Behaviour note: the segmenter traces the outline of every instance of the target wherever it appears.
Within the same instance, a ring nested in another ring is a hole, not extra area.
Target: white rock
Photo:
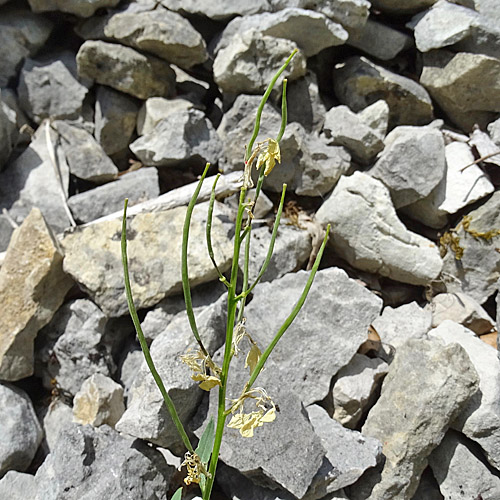
[[[161,120],[173,113],[180,111],[186,111],[194,107],[194,104],[190,101],[182,98],[170,99],[159,97],[151,97],[144,102],[138,113],[137,120],[137,133],[141,136],[150,133]]]
[[[379,100],[363,109],[358,114],[359,118],[375,131],[383,140],[387,133],[389,118],[389,107],[385,100]]]

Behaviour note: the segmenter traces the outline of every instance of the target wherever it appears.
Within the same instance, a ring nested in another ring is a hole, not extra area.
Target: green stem
[[[162,395],[167,408],[183,442],[189,452],[194,453],[194,450],[175,408],[175,406],[166,389],[152,359],[145,337],[143,333],[133,300],[129,275],[127,254],[126,223],[126,213],[129,199],[125,199],[122,224],[121,247],[122,263],[123,267],[126,295],[129,310],[147,365]]]
[[[280,142],[284,134],[286,128],[287,122],[287,104],[286,95],[287,79],[283,79],[282,98],[282,117],[281,126],[278,135],[276,139],[276,142]]]

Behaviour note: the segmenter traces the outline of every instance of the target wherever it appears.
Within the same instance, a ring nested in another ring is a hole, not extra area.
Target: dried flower
[[[214,387],[221,384],[220,377],[221,369],[213,362],[211,358],[206,356],[199,350],[194,353],[190,353],[180,356],[181,361],[187,365],[193,372],[191,377],[194,381],[201,382],[199,386],[202,390],[209,391]],[[213,375],[207,375],[207,368],[211,371]]]
[[[257,170],[263,165],[265,164],[264,176],[266,176],[270,174],[276,163],[276,162],[281,163],[281,156],[280,152],[279,143],[271,138],[266,140],[268,144],[264,152],[259,155],[256,166]]]
[[[181,464],[178,469],[179,471],[185,465],[187,469],[187,475],[184,479],[185,484],[189,485],[192,483],[200,484],[202,474],[208,477],[211,477],[211,475],[206,469],[199,456],[195,453],[186,452],[184,461]]]

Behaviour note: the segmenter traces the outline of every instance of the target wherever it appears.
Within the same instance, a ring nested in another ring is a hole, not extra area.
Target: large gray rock
[[[390,109],[389,128],[399,125],[421,125],[429,123],[433,118],[433,106],[429,95],[423,87],[414,81],[399,75],[377,65],[365,58],[356,56],[350,58],[344,63],[337,65],[334,71],[334,92],[342,103],[348,105],[351,110],[358,112],[367,106],[381,99],[386,101]]]
[[[159,185],[158,172],[156,168],[142,168],[136,171],[131,172],[119,177],[116,181],[99,186],[91,190],[80,193],[73,196],[68,199],[68,204],[75,218],[83,223],[87,223],[106,215],[122,210],[125,198],[129,198],[129,206],[131,206],[159,196]]]
[[[167,295],[181,290],[181,251],[182,229],[186,211],[186,207],[179,207],[167,211],[139,214],[128,222],[128,248],[129,264],[133,295],[137,309],[152,307]],[[94,224],[67,234],[62,242],[66,252],[64,268],[85,289],[104,312],[110,316],[120,316],[127,313],[120,244],[121,232],[121,220],[115,219]],[[196,206],[193,214],[190,235],[190,245],[188,262],[191,285],[195,285],[218,278],[206,251],[205,240],[205,224],[207,209],[207,203]],[[216,260],[222,272],[228,269],[232,252],[227,228],[220,220],[220,205],[216,202],[212,230],[212,238]]]
[[[440,489],[445,498],[477,498],[478,494],[485,498],[495,498],[500,497],[500,478],[492,473],[490,469],[486,466],[478,456],[476,447],[460,433],[449,431],[441,443],[429,457],[429,462]]]
[[[187,314],[168,323],[150,346],[151,356],[167,390],[175,405],[179,416],[184,425],[188,423],[200,404],[204,391],[199,388],[199,383],[191,379],[192,372],[187,365],[181,362],[180,356],[199,348],[189,325]],[[144,360],[137,374],[129,394],[128,407],[115,428],[119,431],[149,441],[163,447],[183,446],[175,426],[172,421],[158,388]],[[223,344],[225,332],[225,310],[228,305],[224,296],[219,301],[204,310],[196,319],[205,347],[211,355]]]
[[[27,498],[35,498],[36,492],[36,484],[34,476],[30,474],[14,471],[9,471],[0,481],[0,498],[7,498],[10,500],[24,500]]]
[[[37,360],[39,369],[37,375],[42,377],[44,384],[47,388],[52,388],[54,379],[59,388],[67,393],[74,395],[78,392],[86,379],[97,373],[109,376],[114,372],[115,367],[111,352],[109,339],[105,338],[107,318],[97,306],[87,299],[79,299],[63,305],[54,316],[49,324],[41,330],[37,343]]]
[[[459,245],[464,249],[462,258],[458,261],[454,252],[449,250],[443,260],[443,274],[447,290],[450,293],[463,291],[482,305],[496,290],[496,285],[500,275],[500,254],[493,249],[498,236],[489,241],[483,238],[476,238],[471,234],[465,231],[462,223],[456,233],[459,240]],[[469,213],[470,221],[470,230],[480,232],[494,231],[500,229],[500,193],[496,192],[485,204]]]
[[[99,86],[96,93],[95,116],[95,126],[94,135],[106,154],[111,155],[126,150],[134,131],[139,107],[136,101],[132,98],[126,95],[104,86]]]
[[[111,15],[105,22],[103,28],[104,35],[108,39],[154,55],[183,68],[188,68],[206,61],[208,57],[205,43],[201,35],[193,27],[188,20],[176,13],[159,6],[153,10],[142,12],[124,12]]]
[[[69,169],[62,148],[57,147],[55,151],[60,174],[60,183],[55,171],[54,166],[50,157],[45,124],[36,131],[28,148],[0,174],[0,209],[7,209],[10,217],[18,224],[22,222],[33,207],[38,207],[42,212],[49,225],[56,231],[61,231],[70,226],[70,222],[64,204],[62,196],[67,196],[69,181]],[[57,140],[57,134],[52,129],[49,134],[50,140],[54,148]]]
[[[43,418],[43,422],[42,422],[45,438],[42,446],[50,451],[53,450],[61,433],[64,433],[68,429],[74,425],[73,418],[72,408],[66,404],[63,397],[55,397],[50,403]]]
[[[262,34],[279,38],[283,38],[294,41],[306,57],[313,56],[325,48],[344,44],[348,37],[346,30],[339,24],[320,13],[299,8],[285,8],[277,12],[257,14],[233,19],[226,27],[216,47],[217,52],[231,44],[235,33],[243,33],[251,29],[255,29]],[[314,32],[314,37],[309,36]]]
[[[162,119],[166,118],[171,114],[181,111],[186,111],[196,106],[193,103],[187,99],[182,98],[168,99],[160,97],[153,97],[146,100],[142,105],[137,116],[137,133],[141,136],[145,135],[153,131],[155,127]]]
[[[348,363],[366,337],[367,328],[377,316],[381,307],[381,300],[362,286],[347,277],[345,272],[336,268],[329,268],[318,272],[305,304],[297,317],[273,352],[272,359],[286,371],[289,384],[301,399],[305,405],[321,400],[329,393],[331,380],[337,371]],[[280,327],[292,310],[306,283],[309,273],[302,271],[285,276],[272,282],[262,283],[255,288],[253,299],[245,310],[248,330],[262,350],[271,342]],[[304,337],[308,339],[307,346],[302,344]]]
[[[350,34],[355,30],[363,27],[368,22],[369,10],[372,4],[367,0],[337,0],[334,2],[327,0],[316,1],[318,0],[307,0],[299,1],[299,5],[305,8],[320,12],[329,18],[339,23],[347,29]],[[271,0],[275,5],[283,3],[287,4],[286,0]]]
[[[59,11],[77,15],[81,17],[89,17],[93,15],[97,9],[116,6],[120,0],[28,0],[31,8],[34,12]]]
[[[118,169],[107,155],[99,144],[90,133],[83,128],[64,121],[55,121],[54,126],[61,137],[61,145],[67,160],[71,174],[81,179],[100,184],[114,179],[118,173]]]
[[[384,144],[377,132],[364,122],[360,116],[354,113],[346,106],[341,106],[331,108],[326,114],[324,126],[325,136],[330,139],[331,143],[336,145],[345,146],[352,155],[355,160],[363,164],[370,164],[376,155],[384,148]]]
[[[6,7],[2,9],[2,14],[0,17],[0,87],[7,86],[9,80],[16,75],[22,61],[27,57],[35,55],[38,50],[42,47],[49,37],[53,27],[53,23],[47,19],[37,15],[28,10],[22,9],[18,9]]]
[[[277,70],[298,46],[292,41],[271,36],[264,36],[254,28],[240,33],[235,33],[228,45],[218,51],[213,66],[214,80],[223,92],[236,94],[247,93],[263,93],[266,89]],[[306,58],[300,51],[294,57],[276,84],[276,89],[281,85],[283,78],[294,80],[306,74]]]
[[[383,182],[389,189],[394,206],[398,209],[415,202],[428,196],[444,177],[446,168],[444,139],[441,132],[431,127],[396,127],[385,137],[385,148],[369,174]]]
[[[471,130],[476,123],[484,127],[495,118],[495,112],[500,111],[500,60],[489,56],[461,52],[456,54],[443,50],[439,50],[424,55],[424,65],[420,80],[421,84],[425,87],[450,119],[458,126],[467,131]],[[475,88],[481,88],[481,93],[475,92]]]
[[[246,16],[262,12],[269,11],[271,8],[269,0],[257,0],[250,2],[246,0],[221,0],[217,2],[212,2],[200,4],[198,0],[161,0],[161,4],[170,10],[178,12],[182,14],[195,15],[221,21],[230,19],[236,16]]]
[[[9,470],[25,471],[29,467],[42,440],[43,432],[29,397],[24,391],[9,384],[0,384],[0,430],[2,437],[0,448],[0,478]]]
[[[16,112],[2,100],[2,92],[0,92],[0,169],[7,161],[18,138],[18,132],[16,124]]]
[[[450,424],[465,406],[478,388],[478,376],[464,349],[456,344],[445,346],[437,340],[411,339],[399,348],[383,385],[381,397],[370,412],[362,430],[364,435],[378,438],[383,444],[383,453],[386,458],[380,480],[374,487],[369,498],[373,500],[392,499],[411,499],[418,485],[420,477],[427,464],[428,456],[441,441]]]
[[[142,99],[146,99],[154,96],[167,97],[173,93],[175,84],[175,74],[168,63],[154,56],[146,56],[131,48],[101,41],[86,41],[80,48],[77,55],[78,72],[80,76],[93,79],[98,83],[109,86],[117,90]]]
[[[15,381],[32,375],[34,370],[34,340],[39,330],[49,322],[62,303],[67,292],[72,285],[72,281],[63,272],[62,267],[63,253],[58,242],[38,209],[33,209],[20,227],[15,230],[6,253],[0,272],[0,301],[3,305],[2,310],[2,321],[0,325],[0,379]]]
[[[222,146],[218,134],[203,112],[196,109],[187,109],[170,114],[159,122],[151,132],[135,140],[130,146],[131,151],[140,159],[143,164],[161,167],[181,166],[195,162],[203,165],[207,162],[215,163],[222,154]]]
[[[429,240],[407,230],[397,216],[388,190],[380,181],[360,172],[355,172],[351,177],[341,177],[331,196],[325,201],[316,214],[316,220],[325,225],[329,222],[334,227],[329,241],[334,249],[353,266],[359,269],[380,274],[405,283],[424,285],[437,278],[443,265],[437,247]]]
[[[37,493],[33,500],[76,500],[96,498],[121,499],[130,498],[131,492],[138,498],[157,500],[163,499],[175,469],[168,465],[159,451],[138,440],[121,435],[108,426],[94,427],[74,425],[60,436],[56,446],[38,470],[35,477]]]
[[[421,10],[434,4],[438,0],[405,0],[405,2],[401,2],[400,0],[370,0],[373,6],[383,11],[393,14],[406,14]]]
[[[452,427],[462,432],[471,439],[479,443],[490,463],[498,470],[500,463],[500,409],[498,403],[498,396],[500,389],[500,361],[494,348],[479,339],[474,332],[450,320],[446,320],[439,326],[428,333],[430,337],[439,339],[448,345],[454,345],[459,344],[466,352],[479,377],[479,390],[474,395],[452,423]]]
[[[26,59],[21,70],[19,84],[17,89],[20,105],[32,120],[39,124],[45,118],[57,119],[76,118],[81,114],[83,102],[88,92],[88,82],[82,82],[82,79],[78,78],[75,55],[68,51],[67,51],[39,60]]]

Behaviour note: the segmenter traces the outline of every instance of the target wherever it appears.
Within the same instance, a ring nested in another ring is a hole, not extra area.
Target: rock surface
[[[56,11],[61,11],[83,17],[89,17],[93,15],[97,9],[116,6],[120,0],[43,0],[28,0],[31,8],[35,12]]]

